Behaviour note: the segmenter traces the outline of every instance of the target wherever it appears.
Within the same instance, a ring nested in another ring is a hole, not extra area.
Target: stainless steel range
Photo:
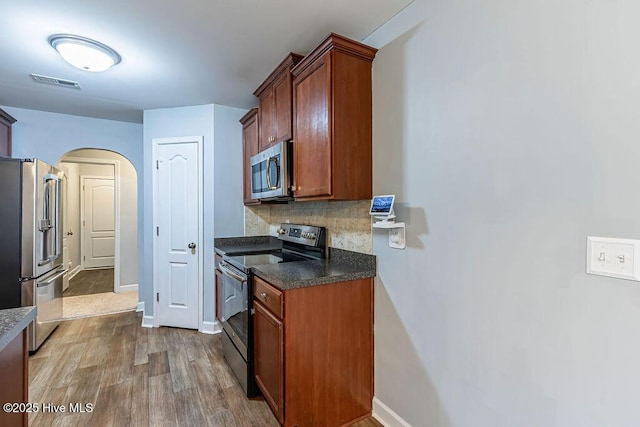
[[[327,257],[326,229],[322,227],[283,223],[278,231],[278,239],[282,241],[282,249],[263,253],[237,254],[230,256],[224,256],[218,267],[223,274],[223,297],[216,303],[221,316],[223,332],[222,336],[223,354],[249,398],[259,393],[254,380],[253,365],[253,323],[252,318],[253,270],[256,266],[289,262],[323,259]]]

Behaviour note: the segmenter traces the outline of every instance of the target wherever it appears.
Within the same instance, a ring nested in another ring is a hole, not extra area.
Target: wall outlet
[[[397,227],[395,228],[389,228],[389,246],[393,248],[400,249],[404,249],[406,246],[406,233],[404,227]]]
[[[587,273],[592,274],[637,281],[640,281],[640,240],[587,236],[587,252],[586,257]]]

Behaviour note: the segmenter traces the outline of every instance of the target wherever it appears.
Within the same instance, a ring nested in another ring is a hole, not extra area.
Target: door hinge
[[[85,220],[83,220],[82,223],[83,226],[87,225],[86,224]]]
[[[157,302],[159,302],[159,293],[157,293],[156,298]]]
[[[156,169],[159,170],[159,160],[156,160]]]
[[[159,226],[157,226],[156,229],[156,235],[159,236]]]
[[[86,259],[86,256],[83,256],[83,261],[87,260]]]

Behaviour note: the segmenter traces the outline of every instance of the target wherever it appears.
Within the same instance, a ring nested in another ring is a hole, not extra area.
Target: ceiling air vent
[[[72,88],[81,89],[79,83],[75,81],[68,80],[52,77],[51,77],[33,73],[29,75],[37,82],[48,84],[65,87]]]

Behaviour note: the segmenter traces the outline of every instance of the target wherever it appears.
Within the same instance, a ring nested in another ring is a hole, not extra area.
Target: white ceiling
[[[212,103],[247,108],[257,104],[252,93],[289,51],[306,54],[331,31],[361,41],[413,0],[402,0],[124,0],[92,1],[82,0],[17,0],[3,2],[0,23],[4,36],[0,38],[0,105],[141,123],[143,110]],[[67,64],[47,43],[47,38],[54,33],[67,33],[88,37],[109,45],[122,56],[122,62],[105,73],[91,73],[78,70]],[[53,86],[34,82],[29,73],[79,81],[81,90]]]

